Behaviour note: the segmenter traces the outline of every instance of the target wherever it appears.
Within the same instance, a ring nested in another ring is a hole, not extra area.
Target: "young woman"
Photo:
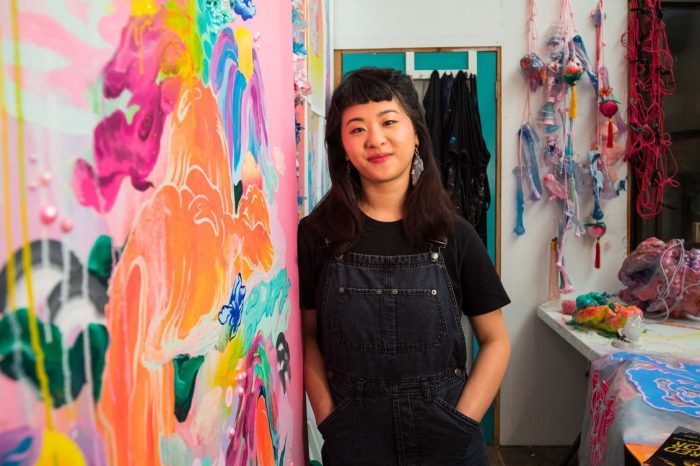
[[[351,465],[488,465],[480,421],[496,394],[506,370],[510,346],[500,307],[510,302],[474,228],[456,215],[441,184],[421,106],[410,79],[398,70],[366,68],[347,74],[334,93],[327,116],[326,139],[332,188],[322,201],[299,225],[298,248],[304,345],[304,382],[324,443],[322,453],[324,466]],[[459,320],[466,313],[481,348],[469,375],[466,371],[467,344]]]

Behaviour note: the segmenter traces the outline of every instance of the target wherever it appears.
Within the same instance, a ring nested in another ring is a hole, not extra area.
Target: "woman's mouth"
[[[378,154],[371,156],[366,159],[371,163],[380,163],[386,160],[390,155],[391,154],[385,153],[381,153],[383,154]]]

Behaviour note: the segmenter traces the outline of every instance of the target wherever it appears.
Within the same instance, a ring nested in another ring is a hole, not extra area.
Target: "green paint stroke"
[[[186,444],[179,434],[173,434],[169,436],[165,436],[161,435],[159,439],[159,450],[161,463],[173,466],[191,466],[195,460],[194,453]]]
[[[286,269],[281,269],[270,282],[261,281],[251,290],[249,295],[244,303],[244,318],[246,339],[244,347],[250,347],[252,344],[252,338],[256,334],[262,320],[273,316],[276,310],[280,314],[289,308],[288,303],[288,293],[291,283],[288,278]]]
[[[270,364],[269,360],[268,355],[263,346],[262,341],[260,341],[257,349],[256,354],[259,359],[256,363],[254,367],[254,372],[256,377],[263,381],[265,387],[270,387]]]
[[[242,181],[239,180],[234,186],[233,194],[234,193],[235,208],[236,214],[238,211],[238,207],[243,194],[243,190]]]
[[[77,337],[74,343],[68,350],[68,364],[69,374],[64,374],[63,363],[63,348],[62,335],[59,328],[52,323],[48,325],[39,324],[39,341],[45,356],[45,365],[49,383],[49,392],[52,399],[52,405],[56,408],[63,406],[70,400],[76,399],[87,381],[85,366],[86,358],[84,353],[86,333],[89,341],[89,345],[93,398],[96,402],[100,397],[102,382],[102,376],[105,364],[105,356],[109,343],[109,335],[105,325],[90,323]],[[40,396],[39,383],[36,371],[36,355],[30,344],[28,312],[26,308],[20,308],[13,314],[20,331],[20,338],[16,341],[11,330],[9,314],[5,314],[0,321],[0,371],[14,380],[28,380]],[[70,377],[70,398],[65,391],[65,377]],[[14,351],[15,345],[19,345],[19,351]],[[18,374],[18,362],[22,365]],[[50,340],[46,334],[47,329],[50,333]]]
[[[196,1],[190,0],[184,2],[176,0],[169,0],[163,5],[167,13],[165,21],[166,27],[179,36],[192,60],[192,64],[193,69],[187,71],[195,76],[200,76],[205,64],[201,38],[197,22],[198,15]],[[182,70],[177,73],[182,75]]]
[[[196,379],[197,374],[204,360],[204,356],[199,356],[192,358],[188,355],[179,355],[173,360],[174,370],[175,411],[176,418],[180,422],[184,422],[190,409],[194,392]]]
[[[197,0],[197,27],[201,44],[202,56],[202,82],[207,86],[210,82],[209,72],[211,55],[219,33],[223,29],[235,19],[231,6],[229,1],[219,0]]]
[[[100,280],[106,284],[111,274],[113,264],[112,251],[112,241],[110,237],[105,235],[101,235],[96,240],[90,252],[88,262],[88,270]]]

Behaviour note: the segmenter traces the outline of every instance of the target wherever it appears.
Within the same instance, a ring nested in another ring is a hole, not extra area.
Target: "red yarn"
[[[672,57],[668,48],[664,23],[661,16],[661,0],[629,0],[630,9],[627,36],[622,42],[628,47],[629,74],[628,115],[630,129],[625,160],[628,161],[634,172],[638,194],[636,201],[636,210],[643,219],[653,218],[662,210],[663,192],[666,186],[679,187],[678,182],[674,178],[677,173],[677,163],[671,151],[671,136],[664,131],[664,117],[662,107],[662,98],[675,92]]]

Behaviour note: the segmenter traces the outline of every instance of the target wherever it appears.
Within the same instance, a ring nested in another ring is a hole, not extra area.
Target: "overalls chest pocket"
[[[335,308],[332,314],[332,331],[333,337],[339,345],[355,352],[383,354],[393,354],[417,352],[438,347],[447,338],[447,327],[443,308],[437,289],[365,288],[341,287],[336,290]]]

